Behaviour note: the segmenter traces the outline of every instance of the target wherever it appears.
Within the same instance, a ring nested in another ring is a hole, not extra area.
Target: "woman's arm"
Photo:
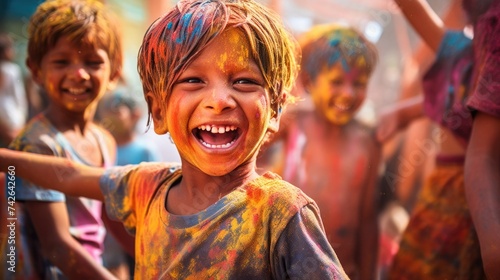
[[[57,190],[71,196],[79,196],[96,199],[102,201],[103,197],[100,188],[99,181],[104,169],[100,168],[86,166],[67,159],[24,152],[14,151],[6,149],[0,149],[0,172],[7,172],[7,177],[11,176],[14,177],[18,176],[44,188]]]

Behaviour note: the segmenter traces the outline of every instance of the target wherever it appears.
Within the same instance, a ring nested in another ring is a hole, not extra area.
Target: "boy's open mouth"
[[[340,111],[348,111],[352,109],[354,105],[354,104],[346,102],[340,102],[333,100],[329,100],[328,105],[330,108],[334,108]]]
[[[202,125],[195,129],[194,129],[193,133],[198,140],[206,147],[215,149],[216,148],[229,148],[236,140],[239,136],[238,128],[234,126],[212,125]]]

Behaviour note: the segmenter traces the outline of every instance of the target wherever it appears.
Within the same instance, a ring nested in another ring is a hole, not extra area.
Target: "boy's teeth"
[[[80,94],[86,91],[84,90],[86,89],[79,89],[71,88],[67,90],[72,94]]]
[[[219,144],[215,145],[207,143],[203,141],[201,141],[203,145],[209,148],[227,148],[235,142],[235,140],[234,140],[229,143],[223,144]]]
[[[199,127],[198,128],[198,129],[207,131],[215,134],[216,133],[223,133],[236,130],[236,127],[232,126],[219,126],[211,125],[213,126],[207,125],[203,125]]]

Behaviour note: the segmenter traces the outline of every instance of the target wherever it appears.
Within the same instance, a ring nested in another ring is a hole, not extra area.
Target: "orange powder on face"
[[[248,49],[248,44],[243,34],[236,30],[232,29],[224,32],[220,35],[227,41],[229,45],[235,46],[234,48],[227,52],[222,53],[217,60],[216,64],[222,72],[226,72],[232,69],[244,69],[248,68],[250,57],[250,53]]]

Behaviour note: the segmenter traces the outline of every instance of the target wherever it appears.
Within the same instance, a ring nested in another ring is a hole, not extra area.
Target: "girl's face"
[[[102,96],[106,91],[110,82],[110,61],[106,51],[102,49],[97,49],[85,44],[81,45],[76,45],[62,36],[58,41],[54,47],[44,56],[39,66],[30,66],[35,79],[47,92],[51,101],[51,105],[57,108],[68,112],[79,113],[84,113],[91,104],[94,107]]]
[[[272,116],[270,100],[264,77],[252,57],[248,42],[241,32],[231,29],[222,33],[197,56],[174,84],[172,92],[165,115],[161,114],[161,118],[153,111],[153,118],[156,130],[158,122],[165,122],[183,160],[183,169],[188,164],[212,176],[219,176],[227,174],[243,164],[253,167],[257,152],[268,130],[278,130],[278,119]],[[158,104],[157,100],[153,100],[153,104]]]
[[[368,74],[357,68],[344,69],[344,66],[340,63],[338,63],[331,68],[322,70],[313,82],[307,86],[309,92],[315,105],[316,110],[330,122],[336,125],[343,125],[350,121],[360,107],[366,96],[367,85],[368,81]]]

